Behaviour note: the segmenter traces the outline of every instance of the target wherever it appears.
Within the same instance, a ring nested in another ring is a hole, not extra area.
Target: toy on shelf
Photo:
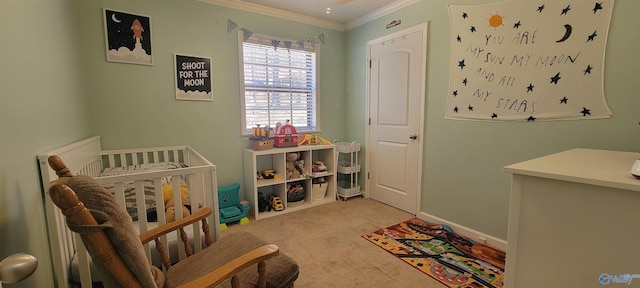
[[[271,211],[272,208],[262,192],[260,190],[258,193],[258,206],[259,212],[266,212]]]
[[[299,145],[330,145],[333,144],[329,141],[317,135],[313,134],[305,134],[302,138],[302,139],[299,143]]]
[[[327,178],[325,177],[318,177],[313,179],[312,184],[323,184],[327,183]]]
[[[326,172],[327,170],[327,168],[323,160],[316,160],[313,164],[312,168],[312,172],[315,173],[319,173]]]
[[[222,230],[227,229],[227,223],[238,221],[240,221],[240,224],[245,224],[250,221],[246,215],[250,208],[248,201],[240,201],[239,196],[239,192],[240,184],[234,183],[230,185],[218,187],[219,211],[220,213],[220,229]]]
[[[266,169],[262,171],[262,179],[274,179],[276,174],[274,170],[272,169]]]
[[[294,126],[290,125],[290,121],[288,119],[285,125],[281,125],[280,121],[276,125],[274,147],[294,147],[298,146],[298,135],[296,130]]]
[[[324,199],[326,195],[328,185],[328,181],[326,177],[317,177],[312,180],[312,202],[315,201],[319,201]]]
[[[282,211],[284,210],[284,206],[282,201],[280,197],[272,195],[270,198],[270,204],[274,211]]]
[[[286,179],[295,179],[309,176],[309,172],[304,168],[304,160],[300,152],[291,152],[286,154]]]
[[[294,183],[291,183],[287,184],[287,202],[289,207],[293,207],[297,206],[302,205],[306,196],[305,190],[303,186],[298,182]]]
[[[260,124],[256,124],[258,125],[252,129],[252,135],[250,139],[252,143],[252,149],[260,151],[261,150],[265,150],[273,148],[274,144],[274,140],[275,134],[274,130],[268,126],[264,127],[265,128],[260,127]]]

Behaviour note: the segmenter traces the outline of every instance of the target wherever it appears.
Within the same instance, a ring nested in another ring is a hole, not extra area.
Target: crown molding
[[[199,0],[197,1],[225,7],[244,11],[293,21],[339,31],[345,32],[345,25],[337,22],[317,18],[283,10],[257,4],[243,1],[231,0]]]
[[[244,1],[230,0],[197,0],[197,1],[258,14],[279,18],[330,29],[345,32],[364,24],[418,2],[421,0],[403,0],[395,2],[345,24],[300,14]]]
[[[401,1],[397,1],[356,19],[345,24],[345,29],[346,31],[350,30],[367,23],[379,18],[385,16],[401,9],[416,3],[421,0],[403,0]]]

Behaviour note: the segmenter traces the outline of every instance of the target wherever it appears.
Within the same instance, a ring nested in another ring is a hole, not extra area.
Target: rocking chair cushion
[[[198,278],[219,267],[246,253],[267,243],[251,234],[247,232],[237,232],[229,235],[222,238],[211,246],[196,254],[181,261],[167,271],[165,275],[166,279],[166,287],[177,287],[177,286]],[[268,288],[286,288],[291,287],[298,276],[299,270],[297,263],[281,252],[279,255],[266,261],[266,276]],[[257,268],[254,266],[242,270],[238,275],[240,281],[241,287],[256,287],[258,278]],[[229,279],[216,287],[231,287]]]
[[[85,226],[81,227],[69,227],[79,233],[86,233],[99,229],[103,229],[125,263],[144,287],[157,287],[156,278],[161,276],[153,272],[146,260],[143,248],[137,233],[134,229],[131,217],[117,203],[114,196],[103,187],[90,177],[78,175],[70,178],[67,185],[75,192],[79,199],[94,216],[99,223],[98,227]],[[91,249],[88,249],[93,258],[99,273],[103,282],[108,283],[117,283],[111,274],[105,269],[101,267],[99,261],[95,261],[96,257],[92,253]]]

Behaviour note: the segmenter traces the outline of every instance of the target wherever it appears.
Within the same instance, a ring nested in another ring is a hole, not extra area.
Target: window
[[[309,132],[318,130],[317,92],[316,85],[316,60],[317,48],[308,43],[304,43],[306,47],[300,47],[296,41],[285,40],[263,35],[254,35],[246,40],[240,31],[238,40],[242,42],[240,50],[241,74],[244,78],[241,82],[241,91],[244,95],[242,103],[243,113],[243,134],[247,135],[251,133],[251,129],[259,125],[263,127],[268,126],[274,128],[278,122],[285,124],[287,120],[300,132]]]

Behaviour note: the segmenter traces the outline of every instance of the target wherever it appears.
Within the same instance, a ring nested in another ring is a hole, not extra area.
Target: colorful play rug
[[[361,236],[449,287],[471,288],[488,287],[494,288],[503,287],[504,277],[505,253],[457,234],[448,226],[426,222],[417,218],[413,218],[404,222]]]

